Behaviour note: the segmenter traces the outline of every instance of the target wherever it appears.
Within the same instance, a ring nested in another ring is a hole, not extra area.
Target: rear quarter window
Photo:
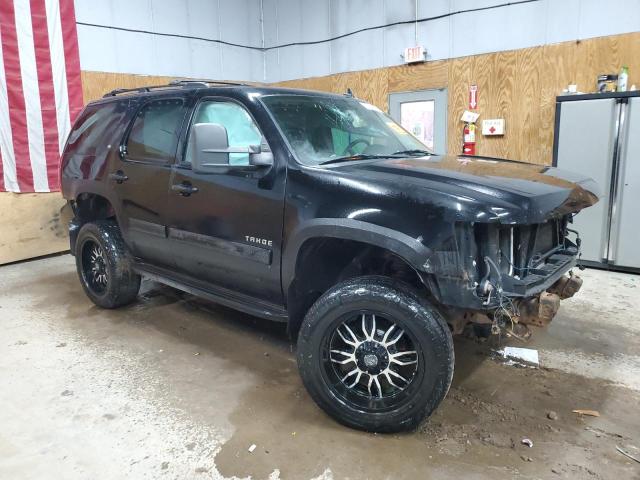
[[[127,123],[123,121],[127,111],[127,101],[115,101],[103,104],[88,105],[75,123],[67,141],[66,150],[79,155],[95,155],[99,151],[104,151],[108,145],[117,145]]]

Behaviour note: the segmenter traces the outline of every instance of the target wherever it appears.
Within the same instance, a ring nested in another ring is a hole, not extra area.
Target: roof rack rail
[[[156,89],[164,89],[180,87],[192,87],[196,86],[207,87],[211,85],[240,86],[249,86],[249,84],[237,82],[224,81],[200,79],[176,79],[165,85],[158,85],[144,86],[132,88],[120,88],[110,91],[103,96],[103,98],[114,96],[121,94],[132,92],[142,93],[149,92]]]
[[[169,85],[180,85],[201,84],[206,86],[211,85],[217,85],[240,86],[249,86],[249,84],[245,83],[229,81],[225,81],[205,79],[176,79],[171,81]]]

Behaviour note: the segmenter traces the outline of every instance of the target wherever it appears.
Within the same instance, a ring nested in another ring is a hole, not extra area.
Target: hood
[[[369,185],[387,185],[387,193],[399,192],[423,204],[427,203],[437,207],[453,210],[457,220],[485,222],[498,221],[502,223],[540,223],[549,218],[577,212],[596,203],[601,191],[592,179],[576,173],[552,167],[491,158],[458,156],[431,156],[416,158],[393,158],[357,161],[332,165],[338,171]]]

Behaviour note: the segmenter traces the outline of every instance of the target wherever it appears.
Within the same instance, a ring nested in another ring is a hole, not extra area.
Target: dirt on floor
[[[348,429],[328,417],[310,400],[298,376],[293,348],[282,325],[266,322],[146,281],[138,303],[112,312],[94,307],[82,292],[69,256],[0,268],[0,386],[0,478],[23,479],[50,478],[53,470],[59,478],[147,478],[362,479],[640,479],[640,465],[617,451],[616,446],[640,458],[640,391],[611,380],[631,378],[639,372],[593,378],[555,369],[523,367],[505,364],[495,358],[496,340],[457,338],[454,383],[442,405],[414,432],[381,436]],[[578,297],[569,311],[581,311],[577,328],[595,347],[601,318],[582,306]],[[619,349],[609,340],[606,358],[616,358],[609,351],[626,351],[632,359],[637,335],[618,330]],[[597,410],[599,417],[571,413],[574,409]],[[545,344],[559,350],[562,346],[557,334]],[[596,279],[601,285],[611,280],[605,272]],[[557,330],[571,316],[560,313]],[[595,353],[586,357],[586,372],[590,361],[599,362]]]
[[[422,424],[416,432],[392,435],[365,434],[327,423],[327,419],[315,407],[295,379],[295,369],[283,366],[284,379],[277,381],[266,381],[259,390],[247,394],[230,420],[238,427],[234,435],[222,448],[215,460],[222,474],[265,478],[276,468],[280,468],[283,478],[310,478],[309,465],[329,468],[335,478],[392,478],[396,479],[429,478],[524,478],[607,479],[640,478],[640,466],[620,454],[616,445],[637,456],[640,394],[605,382],[551,370],[526,368],[502,364],[494,359],[490,347],[459,339],[456,343],[457,367],[454,383],[446,399],[431,417]],[[601,417],[592,417],[571,413],[575,409],[597,410]],[[247,446],[257,442],[259,446],[251,455]],[[522,443],[531,440],[531,447]]]

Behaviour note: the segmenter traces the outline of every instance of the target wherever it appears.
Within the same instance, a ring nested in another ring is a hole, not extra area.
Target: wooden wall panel
[[[470,84],[478,84],[478,93],[480,118],[506,118],[506,134],[501,137],[478,137],[477,154],[506,157],[538,164],[550,164],[552,160],[553,130],[555,115],[555,98],[568,84],[576,83],[581,92],[595,91],[597,76],[602,73],[617,73],[622,65],[627,65],[630,71],[629,86],[634,83],[640,87],[640,32],[474,56],[409,66],[400,66],[283,82],[278,85],[342,93],[350,86],[356,95],[384,109],[388,110],[388,94],[393,93],[446,87],[448,91],[448,151],[455,154],[461,150],[462,125],[459,118],[468,105],[468,89]]]
[[[67,227],[61,219],[60,211],[65,202],[60,193],[48,193],[18,194],[6,192],[0,192],[0,254],[0,265],[21,260],[63,251],[69,249]]]
[[[333,91],[337,93],[345,93],[349,87],[357,97],[376,106],[385,111],[388,109],[388,83],[389,71],[386,69],[376,69],[374,70],[369,70],[339,74],[334,77]]]
[[[332,76],[326,76],[324,77],[314,77],[303,79],[286,81],[278,83],[277,86],[292,88],[331,92],[333,91],[333,85],[334,81]]]
[[[460,118],[464,110],[468,108],[468,101],[469,97],[468,88],[475,81],[474,76],[474,69],[475,57],[462,57],[449,61],[448,88],[448,124],[447,128],[448,144],[448,152],[457,152],[461,150],[462,146],[462,126]]]
[[[390,92],[406,92],[421,89],[436,89],[446,87],[449,79],[449,61],[436,61],[415,65],[406,65],[389,68],[389,81],[388,88]]]
[[[81,71],[84,100],[85,103],[100,98],[106,93],[117,88],[132,88],[151,85],[166,85],[176,77],[152,76],[90,71]]]
[[[0,192],[0,258],[0,264],[7,263],[64,251],[69,249],[67,227],[60,217],[60,210],[65,202],[60,193],[17,194]],[[128,88],[146,85],[158,85],[168,83],[172,78],[167,77],[132,75],[100,72],[82,71],[83,94],[85,103],[101,97],[107,92],[116,88]],[[10,224],[14,228],[7,228]]]
[[[537,163],[550,164],[552,160],[553,141],[555,117],[556,97],[567,85],[575,83],[577,74],[575,58],[576,50],[574,41],[560,44],[549,45],[542,48],[542,55],[537,67],[539,74],[539,107],[531,119],[533,125],[538,131],[538,157],[534,159]],[[532,145],[528,148],[536,148],[536,145]]]
[[[521,158],[534,163],[547,163],[542,155],[540,132],[537,120],[541,101],[540,77],[543,73],[537,66],[541,64],[544,49],[540,48],[528,48],[517,51],[515,66],[515,81],[513,87],[514,106],[510,121],[510,127],[507,133],[511,138],[511,142],[514,150],[520,152]],[[507,150],[507,155],[511,154]]]
[[[627,65],[630,70],[630,85],[635,82],[640,88],[640,33],[614,36],[585,40],[575,43],[576,55],[576,81],[581,91],[591,91],[595,89],[597,76],[602,73],[618,73],[621,65]]]

